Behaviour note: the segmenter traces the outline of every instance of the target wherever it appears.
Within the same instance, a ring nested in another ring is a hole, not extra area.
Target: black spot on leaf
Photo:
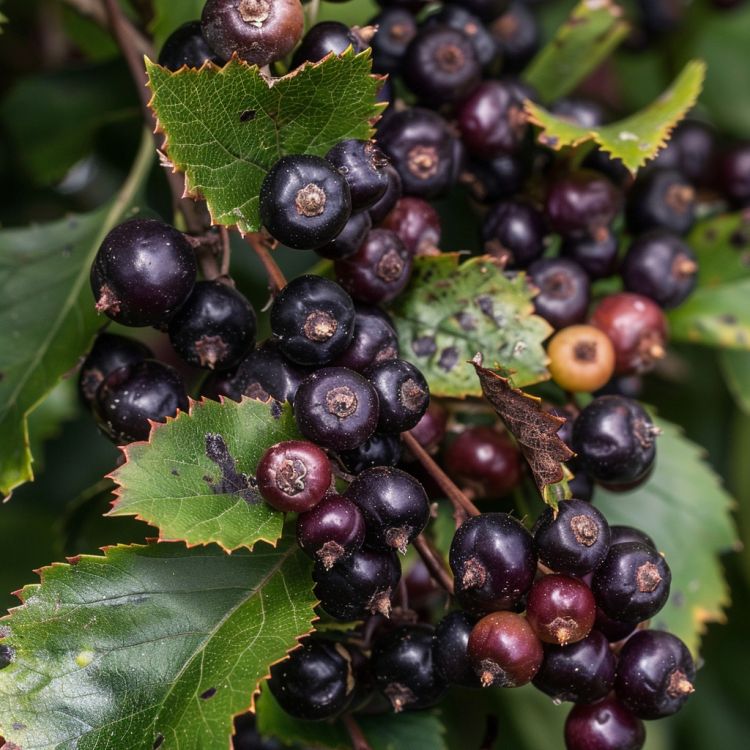
[[[271,413],[274,419],[278,420],[282,414],[282,408],[280,403],[274,400],[272,400],[270,407]]]
[[[178,470],[173,468],[171,471],[171,474],[174,476],[179,476],[179,472]]]
[[[203,700],[207,700],[213,697],[217,693],[217,688],[212,687],[201,693],[199,697]]]
[[[423,336],[415,339],[412,343],[412,348],[416,356],[421,357],[428,357],[434,355],[437,350],[437,345],[434,338],[429,336]]]
[[[455,317],[460,327],[467,332],[476,330],[477,326],[477,321],[475,317],[469,313],[465,312],[459,312]]]
[[[442,351],[440,357],[438,364],[439,367],[446,372],[450,372],[456,365],[459,359],[459,353],[457,347],[448,347]]]
[[[257,504],[261,499],[256,488],[256,483],[254,479],[245,474],[238,472],[235,459],[230,455],[227,444],[222,435],[215,433],[206,433],[205,438],[205,448],[206,456],[220,468],[222,476],[220,481],[215,482],[209,477],[203,477],[215,494],[234,494],[241,497],[250,504]]]
[[[13,648],[7,645],[0,645],[0,669],[4,669],[6,667],[10,665],[13,660],[15,653]]]
[[[240,114],[240,121],[244,123],[254,120],[256,116],[256,111],[248,109],[244,111]]]
[[[157,750],[163,743],[165,738],[163,737],[165,736],[160,733],[158,733],[154,741],[153,746],[153,750]]]

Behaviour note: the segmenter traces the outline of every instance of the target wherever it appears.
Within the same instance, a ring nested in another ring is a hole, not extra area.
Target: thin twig
[[[454,587],[452,579],[445,569],[443,564],[439,557],[432,548],[427,538],[423,535],[419,535],[414,539],[413,544],[433,579],[444,589],[451,595],[454,593]]]
[[[229,276],[231,260],[231,242],[228,229],[223,224],[220,228],[221,242],[221,251],[220,270],[222,276]]]
[[[287,282],[285,277],[269,250],[274,246],[275,242],[260,232],[246,234],[246,240],[257,256],[263,265],[267,273],[271,289],[274,294],[284,288]]]
[[[351,714],[346,714],[343,718],[343,722],[346,729],[349,734],[352,744],[353,750],[372,750],[371,746],[366,739],[358,724]]]
[[[448,476],[410,433],[402,433],[403,442],[435,481],[457,510],[460,509],[470,516],[476,516],[482,513],[474,504]]]

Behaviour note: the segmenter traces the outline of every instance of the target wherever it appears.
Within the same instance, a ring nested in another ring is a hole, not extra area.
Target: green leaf
[[[566,146],[575,147],[592,140],[614,158],[619,158],[633,174],[655,156],[660,149],[664,147],[673,128],[694,105],[700,93],[705,73],[705,63],[696,60],[688,63],[669,89],[645,109],[620,121],[592,129],[571,122],[554,115],[540,106],[528,100],[525,106],[531,122],[543,128],[538,141],[556,151]]]
[[[444,253],[437,256],[425,256],[416,258],[410,285],[396,301],[391,311],[398,330],[402,356],[419,367],[428,379],[432,395],[450,397],[481,396],[483,391],[469,362],[480,351],[488,367],[497,365],[510,372],[515,386],[522,387],[548,379],[546,355],[542,343],[553,331],[545,320],[533,314],[532,294],[522,273],[510,278],[488,257],[472,258],[459,265],[460,253]]]
[[[314,65],[306,65],[269,85],[257,67],[233,58],[222,70],[208,63],[202,70],[186,69],[173,73],[147,60],[147,69],[153,96],[151,105],[166,136],[168,156],[177,169],[186,173],[188,192],[203,196],[207,201],[214,223],[238,227],[243,233],[260,230],[259,190],[266,173],[282,155],[300,153],[322,156],[338,141],[348,138],[368,139],[372,133],[371,122],[382,109],[375,101],[379,80],[370,74],[371,64],[369,50],[355,56],[351,49],[339,56],[331,56]]]
[[[652,627],[668,629],[684,640],[694,654],[698,652],[700,638],[708,622],[721,622],[724,618],[723,609],[729,604],[729,591],[717,555],[737,547],[736,533],[730,512],[734,503],[704,458],[704,450],[682,436],[680,428],[664,420],[656,420],[663,433],[657,440],[657,457],[653,474],[645,484],[630,494],[611,493],[598,487],[593,500],[611,524],[627,524],[641,528],[652,536],[658,547],[665,555],[673,576],[670,598],[666,606],[653,620]]]
[[[109,123],[131,118],[135,121],[140,117],[140,109],[127,68],[121,60],[40,74],[20,79],[5,98],[0,109],[0,115],[22,163],[33,180],[39,184],[47,185],[59,182],[76,162],[91,153],[95,136],[101,127]]]
[[[128,461],[111,475],[119,486],[111,515],[136,515],[139,519],[159,528],[162,540],[185,540],[189,545],[216,543],[229,551],[242,547],[252,548],[258,540],[273,543],[281,536],[284,516],[263,501],[258,492],[253,474],[265,450],[275,443],[299,437],[290,404],[282,406],[273,400],[263,402],[246,398],[240,403],[228,400],[220,404],[210,400],[192,402],[189,414],[182,413],[165,424],[154,424],[149,441],[132,444],[123,449]]]
[[[376,716],[357,716],[356,721],[373,750],[402,750],[406,748],[428,748],[432,750],[447,750],[442,723],[436,712],[423,712],[390,713]],[[310,748],[323,748],[327,750],[351,750],[352,744],[348,734],[341,723],[308,722],[296,720],[283,711],[269,690],[264,689],[257,703],[258,730],[262,735],[275,737],[286,743],[303,745]]]
[[[740,212],[718,215],[698,223],[688,237],[688,243],[695,253],[699,263],[698,286],[713,288],[740,278],[750,277],[750,217]]]
[[[241,551],[230,556],[215,548],[187,549],[181,543],[109,548],[103,556],[85,556],[41,570],[41,584],[27,586],[22,593],[24,604],[5,618],[3,644],[13,649],[13,662],[0,673],[0,735],[21,748],[66,748],[80,750],[108,747],[148,750],[160,746],[177,749],[226,750],[232,730],[232,716],[250,708],[257,685],[311,627],[314,616],[310,564],[293,540],[274,549],[262,548],[251,554]]]
[[[732,394],[736,403],[746,414],[750,415],[750,351],[725,350],[720,353],[720,362],[727,386]]]
[[[63,380],[55,387],[29,416],[28,427],[31,454],[36,456],[37,467],[42,467],[43,454],[42,450],[45,443],[59,434],[63,423],[69,421],[77,414],[78,406],[78,398],[76,386],[76,381],[72,378]]]
[[[173,0],[153,0],[154,17],[150,27],[153,35],[156,48],[160,49],[171,33],[186,22],[200,19],[206,0],[181,0],[177,2]]]
[[[552,40],[539,52],[526,69],[524,77],[536,90],[543,101],[553,101],[569,93],[607,58],[628,33],[628,25],[623,16],[622,8],[610,0],[599,2],[584,0],[573,9],[567,21],[560,27]]]
[[[95,212],[40,226],[0,231],[0,292],[3,302],[0,312],[0,495],[8,494],[17,486],[33,478],[26,417],[77,362],[88,346],[101,320],[96,315],[88,282],[91,263],[106,233],[133,208],[153,162],[154,148],[151,134],[144,131],[143,141],[129,178],[113,201]]]

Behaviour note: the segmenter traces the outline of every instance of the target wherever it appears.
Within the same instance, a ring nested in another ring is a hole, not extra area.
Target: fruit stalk
[[[421,534],[413,540],[414,548],[420,556],[433,579],[444,589],[451,595],[454,593],[453,581],[451,577],[445,569],[439,557],[432,548],[429,542],[425,536]]]
[[[286,278],[271,254],[270,250],[274,243],[266,236],[261,232],[249,233],[245,238],[248,243],[264,267],[267,273],[272,291],[275,294],[283,289],[287,283]]]

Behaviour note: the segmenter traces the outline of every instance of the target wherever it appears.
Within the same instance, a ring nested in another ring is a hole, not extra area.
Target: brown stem
[[[253,250],[263,265],[268,276],[272,292],[275,294],[286,286],[286,278],[271,254],[270,249],[275,246],[275,242],[262,233],[258,232],[248,234],[245,239]]]
[[[220,226],[221,244],[221,256],[220,267],[221,275],[228,277],[230,272],[231,256],[231,242],[228,229],[224,226]]]
[[[346,714],[343,718],[344,725],[351,739],[353,750],[372,750],[371,746],[366,739],[361,729],[351,714]]]
[[[407,447],[435,481],[451,502],[456,510],[460,509],[470,516],[477,516],[482,513],[474,504],[447,475],[411,434],[407,432],[402,434],[402,438]]]
[[[424,563],[434,580],[451,595],[454,593],[454,587],[452,579],[445,569],[441,560],[424,535],[418,535],[413,542],[414,547]]]

